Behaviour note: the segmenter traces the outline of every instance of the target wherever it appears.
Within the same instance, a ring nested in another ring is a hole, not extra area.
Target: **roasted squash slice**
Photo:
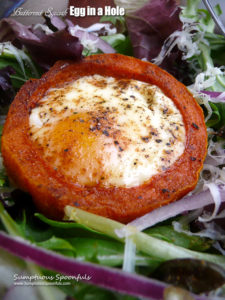
[[[9,110],[2,137],[2,153],[5,166],[9,176],[17,186],[31,194],[37,208],[48,217],[63,219],[65,205],[73,205],[85,210],[126,223],[156,208],[177,200],[192,190],[196,186],[207,150],[207,134],[202,110],[186,87],[166,72],[153,64],[117,54],[103,54],[88,57],[81,62],[59,61],[39,80],[30,80],[19,91]]]

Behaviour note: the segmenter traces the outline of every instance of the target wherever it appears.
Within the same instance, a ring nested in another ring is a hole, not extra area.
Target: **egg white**
[[[39,101],[38,106],[32,109],[29,119],[30,135],[32,140],[42,153],[44,158],[53,169],[59,170],[62,175],[77,184],[91,186],[98,184],[107,187],[111,186],[120,187],[134,187],[145,183],[155,174],[163,172],[173,164],[184,152],[185,144],[185,128],[182,116],[172,100],[165,95],[157,86],[131,79],[119,79],[108,77],[97,75],[84,76],[60,88],[48,90],[45,97]]]

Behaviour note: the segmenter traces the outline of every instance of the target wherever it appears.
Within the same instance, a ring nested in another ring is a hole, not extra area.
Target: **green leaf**
[[[27,205],[26,209],[21,208],[21,211],[18,211],[18,213],[14,218],[14,219],[16,223],[19,227],[21,232],[25,239],[27,239],[34,243],[37,242],[35,243],[41,242],[50,238],[53,236],[53,232],[51,228],[42,223],[37,219],[36,220],[33,216],[33,206],[31,202],[30,207],[28,206]]]
[[[14,89],[18,90],[28,79],[33,78],[39,78],[43,72],[43,70],[32,61],[28,55],[15,47],[15,51],[22,52],[23,54],[22,63],[23,61],[24,70],[22,70],[21,66],[18,61],[15,55],[7,50],[7,49],[0,54],[0,69],[1,69],[8,66],[14,67],[12,68],[17,72],[15,73],[10,76]]]
[[[97,232],[83,225],[77,223],[71,222],[66,222],[53,220],[46,217],[42,214],[38,213],[35,213],[35,217],[36,217],[42,221],[43,222],[53,227],[64,228],[69,229],[80,228],[84,228],[89,231],[93,232]]]
[[[105,36],[101,36],[102,39],[110,44],[116,51],[118,53],[126,55],[131,56],[133,55],[132,46],[131,42],[129,37],[122,34],[113,34],[115,35]]]
[[[9,184],[9,181],[7,175],[3,166],[1,166],[1,161],[0,163],[0,191],[3,192],[4,192],[4,188],[8,187],[6,188],[8,188]]]
[[[198,13],[200,16],[199,21],[200,19],[200,24],[203,24],[204,25],[203,30],[208,32],[212,33],[214,32],[215,24],[215,23],[211,17],[211,16],[208,10],[203,9],[199,9],[198,12]]]
[[[131,234],[134,241],[138,250],[146,254],[159,259],[163,260],[167,260],[177,258],[184,258],[188,257],[192,258],[201,259],[219,264],[225,268],[225,260],[224,256],[205,253],[199,252],[184,248],[168,242],[153,237],[147,234],[142,232],[138,232],[135,227],[124,225],[116,221],[100,216],[93,214],[71,206],[66,206],[65,211],[65,216],[68,220],[72,221],[73,220],[80,223],[106,234],[111,237],[121,242],[125,242],[125,238],[117,236],[117,232],[120,231]]]
[[[195,77],[209,68],[212,68],[223,65],[225,64],[225,58],[224,54],[225,48],[225,39],[222,35],[218,35],[214,33],[215,23],[210,14],[207,10],[202,9],[198,9],[200,1],[192,0],[187,0],[187,4],[181,15],[184,19],[188,19],[192,22],[196,22],[196,32],[192,34],[192,39],[196,44],[198,48],[199,53],[186,60],[189,64],[190,72],[191,75],[193,72],[192,81],[194,82]],[[210,91],[214,91],[223,92],[225,89],[225,75],[223,74],[218,76],[214,76],[215,80],[212,86],[211,86],[206,89]],[[222,12],[220,6],[216,5],[214,9],[218,17]],[[213,118],[217,117],[214,114]]]
[[[36,213],[33,215],[46,224],[50,226],[53,233],[58,236],[64,236],[65,238],[82,237],[86,237],[103,238],[109,238],[104,234],[100,233],[94,230],[87,226],[78,223],[70,222],[65,222],[52,220],[47,218],[43,215],[39,213]]]
[[[0,200],[0,219],[5,229],[10,235],[17,236],[23,236],[23,233],[20,226],[15,222],[4,208]]]
[[[215,128],[215,130],[218,130],[225,125],[225,103],[221,102],[217,103],[210,103],[211,106],[213,110],[213,114],[209,121],[207,122],[207,126],[209,126]],[[209,125],[208,122],[211,123],[209,122],[213,123]]]
[[[206,123],[207,127],[213,127],[215,126],[220,122],[221,118],[220,113],[218,108],[214,103],[210,102],[210,107],[211,105],[212,111],[213,111],[211,116],[210,118]]]
[[[91,238],[87,238],[77,237],[79,238],[74,238],[68,239],[68,240],[72,246],[76,249],[77,256],[80,260],[81,259],[94,262],[99,262],[97,263],[113,266],[117,266],[122,264],[123,258],[124,245],[117,241],[107,240],[95,239]]]
[[[52,250],[68,256],[75,257],[76,257],[76,253],[75,249],[67,240],[53,236],[50,239],[37,243],[38,246],[45,248],[49,250]]]
[[[112,266],[121,266],[123,262],[124,248],[123,244],[113,239],[106,235],[93,230],[88,227],[78,223],[70,222],[64,222],[51,220],[45,217],[41,214],[36,213],[35,216],[50,226],[48,233],[52,236],[47,240],[43,240],[37,244],[39,245],[54,250],[55,244],[57,241],[62,242],[62,246],[68,246],[67,248],[59,247],[57,251],[66,255],[70,255],[71,246],[78,259],[87,261],[96,262],[103,265]],[[157,259],[144,255],[141,253],[137,253],[136,262],[137,266],[148,266],[152,270],[156,268],[162,260]],[[31,234],[30,236],[34,237],[37,234]],[[27,229],[28,232],[32,229]],[[64,245],[63,240],[65,243]]]
[[[200,0],[187,0],[187,1],[186,5],[182,11],[181,15],[186,18],[189,18],[195,20],[196,22],[198,17],[196,13],[197,11],[199,6]]]
[[[201,19],[200,17],[200,23],[204,25],[203,30],[207,32],[213,33],[215,29],[215,23],[211,16],[211,15],[208,10],[203,9],[199,9],[198,12],[198,13],[203,15]],[[219,16],[222,14],[222,11],[219,5],[217,5],[213,8],[218,17]]]
[[[190,236],[184,233],[181,233],[174,230],[172,226],[157,226],[153,228],[151,228],[146,230],[145,233],[153,237],[155,237],[159,239],[164,240],[175,245],[185,248],[197,251],[201,251],[203,252],[209,249],[212,245],[212,241],[211,241],[207,239],[194,236]]]
[[[100,22],[110,22],[115,25],[116,25],[116,24],[118,21],[122,23],[123,22],[125,22],[125,20],[123,16],[102,16],[100,20]]]
[[[207,32],[213,33],[215,28],[215,23],[212,18],[208,10],[204,9],[199,9],[200,0],[187,0],[186,6],[185,7],[182,11],[181,16],[185,18],[192,19],[192,20],[197,22],[202,30],[202,31]],[[215,11],[218,16],[221,15],[222,11],[219,5],[216,5],[214,8]],[[204,25],[202,28],[201,25]]]
[[[216,126],[217,129],[222,128],[220,127],[224,126],[225,122],[225,103],[219,102],[221,103],[215,103],[216,107],[217,106],[220,116],[220,121]]]

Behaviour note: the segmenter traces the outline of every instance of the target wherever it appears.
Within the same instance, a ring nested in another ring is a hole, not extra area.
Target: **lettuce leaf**
[[[4,106],[9,103],[11,102],[11,101],[14,96],[14,92],[10,76],[11,75],[16,73],[12,66],[7,66],[1,69],[0,70],[0,106]]]
[[[64,59],[69,59],[78,60],[82,59],[82,53],[83,47],[80,42],[78,38],[70,35],[66,28],[52,33],[47,33],[40,29],[35,29],[31,26],[26,26],[12,19],[3,19],[0,24],[0,41],[3,42],[8,41],[13,42],[13,44],[20,47],[25,46],[28,51],[33,59],[41,66],[46,69],[52,66],[57,60]]]
[[[0,90],[5,91],[9,90],[12,86],[10,79],[10,75],[13,74],[15,74],[15,70],[12,67],[8,66],[0,70]]]
[[[177,5],[175,0],[154,0],[150,1],[140,9],[132,14],[128,15],[126,19],[127,26],[130,38],[132,43],[134,55],[136,57],[142,59],[144,58],[150,61],[154,58],[159,54],[164,42],[170,34],[177,30],[180,30],[182,26],[179,16],[181,9]],[[181,59],[180,53],[175,49],[167,61],[164,61],[164,65],[160,66],[172,73],[178,72],[179,68],[176,68],[174,62],[176,61],[178,66]]]
[[[133,45],[134,55],[139,58],[145,58],[150,60],[158,55],[165,40],[168,36],[176,30],[181,29],[181,23],[179,19],[180,8],[179,8],[174,0],[153,0],[150,1],[140,9],[131,15],[127,16],[127,21],[128,31]]]

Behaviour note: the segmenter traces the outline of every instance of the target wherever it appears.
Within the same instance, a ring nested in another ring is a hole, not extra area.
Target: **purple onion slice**
[[[138,297],[143,297],[152,300],[161,300],[171,287],[168,285],[153,279],[146,278],[146,277],[121,271],[117,269],[110,268],[87,262],[81,262],[47,250],[38,247],[18,237],[12,237],[1,231],[0,232],[0,247],[17,256],[28,261],[35,263],[43,267],[63,274],[69,276],[76,276],[85,277],[89,276],[90,280],[88,282],[104,288],[130,295]],[[209,300],[210,298],[202,296],[193,296],[193,299],[198,300]]]

